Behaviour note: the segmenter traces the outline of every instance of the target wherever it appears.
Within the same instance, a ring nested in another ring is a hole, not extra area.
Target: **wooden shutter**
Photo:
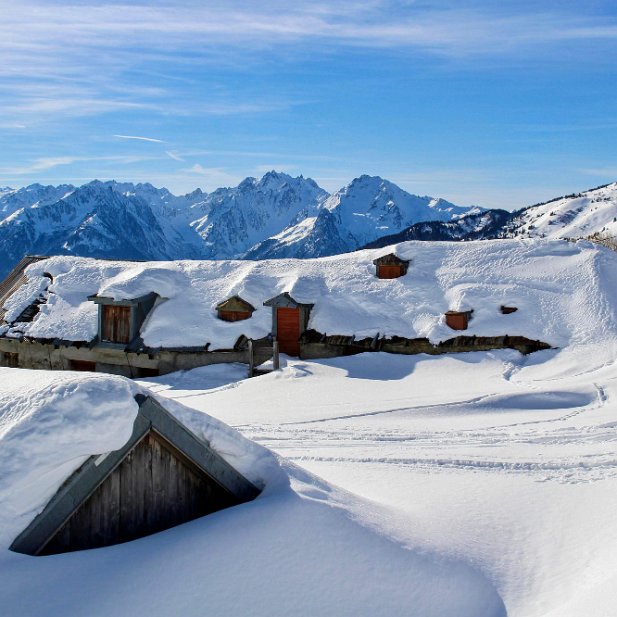
[[[128,343],[130,339],[130,328],[131,308],[126,306],[103,305],[102,324],[102,331],[101,336],[102,340],[115,343]]]

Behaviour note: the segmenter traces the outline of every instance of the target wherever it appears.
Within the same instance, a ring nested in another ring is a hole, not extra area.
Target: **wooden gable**
[[[120,450],[108,454],[94,455],[66,481],[46,507],[10,546],[13,551],[33,555],[47,555],[112,545],[149,535],[216,511],[254,499],[261,492],[250,482],[150,397],[136,395],[140,407],[131,438]]]
[[[100,484],[89,498],[76,510],[39,553],[45,555],[109,546],[143,537],[237,504],[235,496],[219,485],[156,432],[151,430],[136,445],[113,472]]]
[[[373,260],[373,263],[376,267],[376,274],[379,279],[391,279],[400,277],[406,274],[407,272],[410,261],[408,260],[404,260],[392,253]]]
[[[250,318],[256,309],[249,303],[237,295],[231,297],[217,305],[216,309],[219,319],[227,321],[237,321]]]

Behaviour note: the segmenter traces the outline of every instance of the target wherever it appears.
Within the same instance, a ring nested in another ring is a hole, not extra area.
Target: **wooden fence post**
[[[249,363],[249,367],[248,376],[249,378],[253,377],[254,373],[254,352],[253,343],[252,339],[249,339],[248,343]]]
[[[273,369],[275,370],[279,370],[280,366],[279,355],[279,344],[277,340],[276,339],[273,343]]]

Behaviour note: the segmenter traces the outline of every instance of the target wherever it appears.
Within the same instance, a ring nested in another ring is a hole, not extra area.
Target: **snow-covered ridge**
[[[444,322],[443,312],[452,309],[475,310],[466,334],[484,336],[521,335],[557,346],[592,343],[615,335],[617,302],[612,285],[617,289],[617,254],[582,241],[577,243],[534,239],[448,243],[407,242],[395,246],[320,259],[245,261],[191,261],[139,263],[56,257],[33,264],[27,270],[33,301],[41,288],[38,281],[46,272],[53,276],[46,303],[31,323],[15,324],[4,335],[90,342],[97,333],[97,306],[86,298],[93,293],[117,299],[135,298],[155,291],[161,298],[142,327],[141,334],[146,345],[154,348],[210,345],[210,349],[231,347],[241,334],[257,339],[271,332],[271,311],[262,302],[286,291],[299,302],[314,304],[308,327],[327,334],[355,335],[359,337],[382,336],[427,337],[435,342],[450,338],[455,334]],[[239,295],[258,309],[248,321],[224,322],[218,319],[214,306],[233,295]],[[411,262],[408,273],[399,279],[377,280],[372,260],[393,251]],[[4,304],[9,314],[16,315],[28,299],[21,294]],[[504,316],[498,311],[502,304],[518,306],[518,312]]]
[[[596,234],[604,234],[608,236],[617,236],[617,182],[584,192],[576,195],[571,195],[525,209],[513,223],[512,233],[534,237],[561,238],[573,238],[586,237]]]

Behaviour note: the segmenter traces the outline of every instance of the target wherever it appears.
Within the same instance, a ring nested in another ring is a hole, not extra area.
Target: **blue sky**
[[[617,7],[614,1],[404,1],[249,1],[116,3],[79,1],[0,2],[0,186],[69,182],[79,184],[95,178],[150,182],[178,193],[234,185],[248,175],[259,176],[270,168],[311,177],[328,190],[336,190],[363,173],[385,176],[410,192],[444,197],[457,203],[512,208],[617,180]]]

